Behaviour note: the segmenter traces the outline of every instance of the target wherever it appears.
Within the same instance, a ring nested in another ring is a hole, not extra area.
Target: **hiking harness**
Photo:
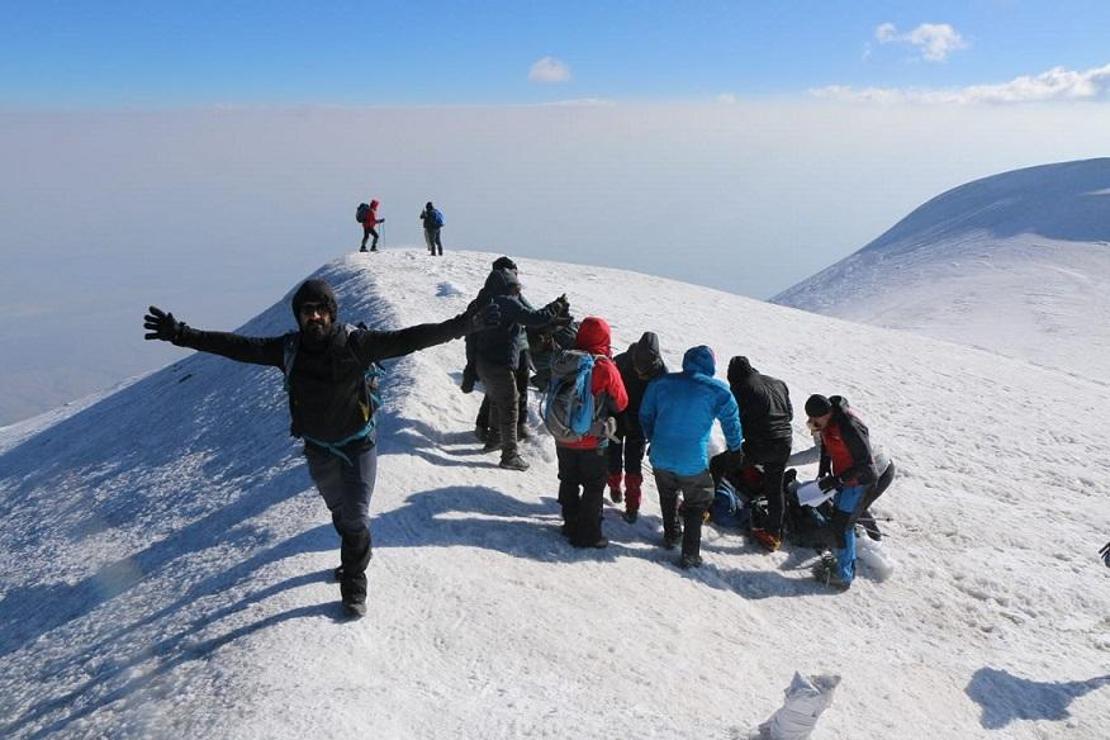
[[[306,442],[315,445],[338,457],[353,467],[354,463],[342,448],[354,442],[369,438],[375,432],[377,424],[376,410],[381,407],[381,396],[379,390],[380,379],[384,374],[382,367],[372,361],[365,371],[364,376],[369,405],[367,409],[368,421],[362,429],[338,441],[328,442],[303,434],[298,435]],[[283,348],[283,372],[285,377],[284,386],[291,399],[291,377],[294,361],[299,348],[300,332],[287,335]],[[348,333],[361,328],[353,325],[345,325]]]

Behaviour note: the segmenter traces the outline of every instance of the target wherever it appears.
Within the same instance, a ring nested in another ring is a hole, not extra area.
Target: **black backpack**
[[[360,203],[356,210],[356,221],[359,223],[364,223],[369,213],[370,207],[368,203]]]

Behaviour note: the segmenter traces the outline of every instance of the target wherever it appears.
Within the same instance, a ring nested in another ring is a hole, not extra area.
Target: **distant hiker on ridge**
[[[708,442],[714,420],[721,424],[728,449],[725,468],[736,468],[742,459],[743,434],[736,401],[727,385],[715,378],[715,357],[709,346],[701,345],[687,350],[683,359],[681,372],[662,375],[647,386],[640,412],[640,422],[646,439],[651,446],[650,458],[659,495],[664,527],[663,547],[671,550],[682,538],[681,568],[701,566],[700,545],[703,516],[714,500],[714,481],[708,467]],[[678,495],[681,491],[684,497],[684,531],[680,532],[677,511]]]
[[[360,252],[366,252],[366,242],[371,235],[373,240],[369,251],[376,252],[379,239],[379,234],[376,228],[377,224],[384,223],[385,218],[377,219],[377,211],[379,204],[378,200],[374,199],[368,204],[360,204],[359,208],[356,214],[356,218],[363,226],[364,232],[360,248]]]
[[[431,255],[436,256],[438,247],[438,255],[442,257],[443,249],[441,237],[441,230],[446,223],[443,215],[429,200],[419,217],[423,224],[424,233],[427,247]]]
[[[144,319],[145,339],[169,341],[178,346],[225,356],[232,360],[281,368],[285,374],[291,417],[291,434],[304,440],[304,451],[311,476],[332,515],[333,523],[341,538],[341,566],[336,570],[343,604],[348,613],[357,616],[365,614],[367,583],[365,572],[372,554],[369,509],[376,476],[376,431],[378,396],[374,362],[437,345],[483,328],[499,320],[496,305],[470,311],[438,324],[424,324],[393,331],[377,331],[339,324],[337,300],[331,287],[322,279],[305,280],[292,297],[292,308],[300,330],[275,337],[259,338],[194,329],[152,305]]]
[[[639,341],[631,345],[628,350],[616,356],[613,360],[619,371],[628,395],[628,407],[616,417],[617,423],[615,434],[608,447],[608,483],[611,500],[615,503],[625,502],[625,510],[623,518],[631,524],[637,520],[642,498],[642,464],[645,448],[645,439],[639,419],[639,413],[646,388],[651,381],[667,373],[667,369],[661,356],[658,337],[652,332],[644,332]],[[625,490],[622,492],[622,472]]]

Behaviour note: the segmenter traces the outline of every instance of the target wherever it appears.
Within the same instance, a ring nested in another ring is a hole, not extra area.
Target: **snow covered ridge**
[[[1110,195],[1110,157],[1026,168],[967,183],[930,200],[861,250],[774,297],[773,302],[851,320],[915,332],[985,348],[1096,378],[1110,377]]]
[[[814,315],[664,279],[615,270],[520,259],[526,294],[538,304],[567,291],[574,312],[608,318],[619,349],[652,329],[672,366],[691,344],[712,345],[722,371],[733,353],[789,383],[797,408],[810,392],[845,393],[903,472],[876,508],[900,569],[881,584],[864,569],[849,593],[833,594],[809,578],[812,553],[791,549],[768,555],[733,533],[706,531],[701,572],[680,572],[657,544],[660,527],[654,485],[647,480],[642,518],[633,526],[606,515],[607,551],[572,551],[559,535],[554,446],[533,420],[527,473],[501,471],[470,434],[480,397],[458,392],[463,343],[449,343],[388,364],[367,618],[355,624],[336,621],[338,589],[330,579],[338,541],[291,438],[280,372],[183,352],[181,360],[63,419],[22,435],[0,451],[0,733],[6,737],[586,737],[745,737],[775,713],[795,672],[842,676],[833,703],[820,718],[814,738],[1025,737],[1101,738],[1110,724],[1110,574],[1095,555],[1109,533],[1110,439],[1101,426],[1110,409],[1110,387],[1091,379],[948,343]],[[421,249],[339,258],[318,272],[336,286],[343,319],[387,328],[439,320],[463,310],[497,255],[453,252],[433,261]],[[293,326],[287,294],[241,329],[244,334],[273,335]],[[164,305],[187,322],[190,305]],[[139,304],[135,316],[136,352],[142,347]],[[796,419],[796,447],[808,439]]]

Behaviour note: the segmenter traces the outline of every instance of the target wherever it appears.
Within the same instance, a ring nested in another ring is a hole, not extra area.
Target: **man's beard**
[[[323,341],[328,337],[330,326],[319,320],[311,320],[304,325],[302,331],[305,336],[310,342],[318,343]]]

